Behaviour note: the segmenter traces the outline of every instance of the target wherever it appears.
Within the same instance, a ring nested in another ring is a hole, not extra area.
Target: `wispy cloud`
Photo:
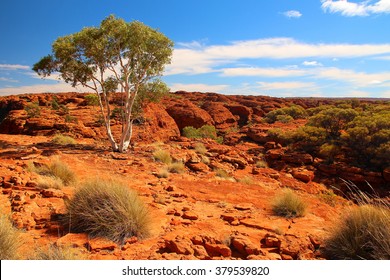
[[[298,69],[280,68],[272,68],[250,67],[237,67],[235,68],[227,68],[221,69],[221,75],[224,76],[248,76],[271,77],[283,77],[300,76],[305,75],[306,71]]]
[[[339,0],[335,1],[331,0],[322,0],[322,6],[321,4],[322,9],[326,12],[335,13],[341,13],[342,15],[351,17],[354,16],[368,16],[372,14],[390,13],[390,0],[379,0],[372,4],[369,4],[373,1],[360,1],[359,3],[351,2],[347,0]]]
[[[302,65],[307,66],[312,66],[316,67],[323,66],[323,64],[317,61],[304,61],[302,64]]]
[[[318,89],[318,87],[315,83],[311,82],[258,82],[259,87],[264,90],[287,90],[304,89],[308,90],[309,89],[311,90]]]
[[[0,96],[11,95],[21,94],[28,93],[44,93],[48,92],[52,93],[65,92],[89,92],[90,90],[80,87],[74,88],[70,85],[63,82],[59,82],[61,83],[51,84],[41,84],[28,86],[14,87],[4,88],[0,88]]]
[[[228,88],[230,86],[228,85],[219,85],[199,84],[189,84],[175,83],[170,85],[171,91],[180,91],[178,90],[191,91],[210,92],[220,92]]]
[[[15,83],[19,81],[16,80],[11,78],[1,77],[0,76],[0,81],[4,82],[8,82]]]
[[[301,12],[300,12],[296,10],[290,10],[282,13],[285,17],[290,18],[300,18],[302,16]]]
[[[237,41],[224,45],[216,45],[206,46],[192,42],[191,46],[196,45],[196,48],[180,47],[174,50],[172,62],[167,68],[165,73],[166,75],[185,74],[194,75],[216,72],[218,67],[245,59],[270,59],[317,58],[351,58],[373,56],[388,56],[390,53],[390,44],[325,44],[321,43],[317,44],[301,42],[291,38],[285,38],[273,38],[242,41]]]
[[[30,68],[30,66],[15,64],[0,64],[0,70],[29,70]]]

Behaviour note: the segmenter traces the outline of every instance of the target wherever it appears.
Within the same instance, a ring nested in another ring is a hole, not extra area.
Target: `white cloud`
[[[222,76],[248,76],[271,77],[284,77],[297,76],[301,76],[305,74],[304,70],[284,68],[270,68],[250,67],[238,67],[234,68],[225,68],[221,70]]]
[[[228,88],[230,86],[228,85],[218,85],[198,84],[187,84],[176,83],[169,85],[171,90],[172,91],[181,91],[179,90],[187,91],[191,91],[210,92],[220,92]]]
[[[342,69],[334,67],[327,68],[322,68],[312,73],[318,78],[322,78],[341,81],[346,82],[358,87],[383,87],[390,86],[390,72],[373,73],[357,72],[352,70],[346,69]]]
[[[302,65],[307,66],[323,66],[320,62],[316,61],[304,61],[302,64]]]
[[[30,66],[15,64],[0,64],[0,70],[29,70],[30,68]]]
[[[217,45],[205,46],[200,44],[198,45],[193,42],[190,43],[191,46],[196,45],[196,48],[176,48],[173,53],[172,63],[166,68],[165,75],[186,74],[192,75],[209,73],[219,71],[215,68],[222,65],[239,61],[245,59],[279,59],[302,58],[349,58],[371,56],[385,56],[390,54],[390,44],[311,44],[297,41],[291,38],[269,38],[256,40],[238,41],[223,45]]]
[[[294,10],[290,10],[282,13],[285,17],[290,18],[299,18],[303,15],[298,11]]]
[[[325,12],[336,13],[340,13],[345,16],[368,16],[372,14],[390,13],[390,0],[381,0],[377,1],[373,4],[369,4],[373,1],[361,1],[357,3],[353,2],[349,2],[348,0],[339,0],[335,1],[331,0],[322,0],[322,8]]]
[[[11,78],[1,77],[0,76],[0,81],[4,82],[8,82],[15,83],[19,81],[16,80]]]
[[[14,87],[6,88],[0,88],[0,96],[12,95],[28,93],[44,93],[48,92],[52,93],[65,92],[90,92],[90,90],[80,87],[74,88],[68,84],[61,82],[62,83],[52,84],[41,84],[29,86]]]
[[[308,89],[313,90],[318,88],[316,84],[311,82],[258,82],[259,85],[262,90],[286,90],[299,89],[303,89],[307,90]]]

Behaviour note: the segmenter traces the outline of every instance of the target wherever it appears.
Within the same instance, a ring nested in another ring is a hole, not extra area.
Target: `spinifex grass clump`
[[[170,164],[172,163],[172,159],[170,154],[169,151],[158,149],[153,153],[153,157],[155,160],[156,161],[162,162],[166,164]]]
[[[37,260],[80,260],[85,259],[76,248],[73,248],[68,246],[64,247],[54,246],[56,245],[52,245],[45,249],[38,249],[34,256],[30,259]]]
[[[68,223],[73,231],[78,232],[85,232],[89,234],[93,237],[104,237],[118,243],[122,243],[128,238],[134,236],[140,238],[144,238],[149,235],[150,221],[149,210],[139,197],[136,192],[117,182],[109,181],[95,180],[84,184],[81,188],[77,190],[72,199],[67,202]]]
[[[303,202],[301,198],[291,190],[290,189],[286,189],[282,194],[276,197],[272,205],[272,209],[275,214],[280,216],[287,217],[300,217],[304,216],[306,211],[307,205]]]
[[[368,196],[353,186],[354,190],[354,199],[358,205],[350,208],[341,218],[331,230],[329,237],[325,240],[324,249],[325,254],[331,259],[341,259],[345,260],[350,259],[390,260],[390,204],[376,196]]]
[[[74,182],[75,182],[76,178],[75,173],[71,170],[67,164],[63,162],[58,158],[53,158],[49,164],[41,165],[36,165],[33,163],[31,161],[28,165],[28,170],[44,176],[57,178],[62,181],[63,185],[68,185]]]
[[[18,235],[18,231],[13,227],[11,222],[7,216],[2,214],[0,214],[0,259],[2,260],[13,259],[17,259],[17,251],[20,245],[19,237]]]

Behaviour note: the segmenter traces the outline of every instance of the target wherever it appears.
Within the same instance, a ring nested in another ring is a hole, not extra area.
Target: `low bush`
[[[28,118],[35,118],[40,116],[41,112],[41,110],[38,102],[31,102],[33,103],[28,103],[24,108],[24,109],[27,113]]]
[[[76,232],[85,232],[89,234],[93,237],[104,237],[118,243],[122,243],[130,237],[135,236],[141,239],[147,237],[150,232],[150,215],[147,207],[139,197],[136,192],[117,182],[100,180],[86,182],[81,188],[76,191],[73,198],[66,202],[68,222],[71,229]]]
[[[209,139],[217,140],[217,132],[215,127],[210,125],[205,125],[199,128],[195,128],[191,126],[184,127],[182,131],[183,136],[188,137],[186,138],[198,139],[211,138]]]
[[[99,97],[95,94],[88,94],[84,97],[88,105],[93,106],[98,106],[99,104]]]
[[[306,210],[307,206],[298,195],[295,194],[292,190],[288,189],[286,189],[282,194],[276,197],[272,205],[272,209],[273,211],[276,215],[290,218],[295,217],[301,217],[305,215]]]
[[[20,245],[19,237],[17,229],[14,228],[11,222],[7,216],[3,214],[0,214],[0,259],[3,260],[11,260],[19,258],[17,252]]]

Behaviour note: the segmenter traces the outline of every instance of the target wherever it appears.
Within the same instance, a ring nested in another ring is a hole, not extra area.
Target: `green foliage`
[[[362,163],[368,165],[372,165],[380,169],[390,166],[390,111],[381,111],[375,113],[359,116],[349,123],[345,135],[343,135],[343,139],[347,147],[351,149],[352,154]]]
[[[27,113],[28,118],[35,118],[40,116],[41,112],[41,110],[38,102],[31,102],[33,103],[28,103],[24,108],[24,109]]]
[[[294,120],[294,118],[288,115],[279,115],[276,117],[276,121],[278,121],[284,123],[288,123]]]
[[[272,207],[273,212],[277,215],[290,218],[293,217],[300,217],[304,216],[306,211],[307,205],[303,202],[299,196],[295,194],[292,190],[288,189],[286,189],[281,195],[277,196],[273,202]]]
[[[18,258],[18,250],[20,246],[20,237],[18,232],[13,226],[9,218],[5,214],[0,214],[0,260],[14,260]]]
[[[326,133],[327,139],[333,140],[337,140],[341,135],[341,131],[347,128],[348,123],[352,121],[358,114],[355,110],[351,109],[330,108],[319,112],[319,113],[313,116],[309,119],[308,126],[313,126],[319,128],[323,128]]]
[[[60,105],[59,105],[57,96],[53,96],[52,102],[51,103],[52,109],[57,111],[58,110],[60,109]]]
[[[319,154],[328,161],[326,162],[329,163],[333,163],[335,159],[335,157],[341,153],[341,151],[340,147],[334,144],[330,143],[325,143],[320,147]]]
[[[88,105],[93,106],[98,106],[99,104],[99,97],[95,94],[88,94],[84,97]]]
[[[139,197],[136,192],[117,182],[100,180],[86,182],[81,188],[76,190],[75,194],[70,200],[66,202],[68,221],[72,230],[76,232],[85,232],[89,234],[93,237],[105,237],[115,242],[122,243],[127,239],[133,236],[140,238],[145,238],[149,236],[150,232],[150,225],[151,221],[148,209]]]
[[[304,108],[298,105],[292,105],[291,107],[287,107],[274,110],[270,112],[265,115],[266,121],[269,123],[273,123],[276,121],[288,122],[294,119],[306,118],[307,114]]]
[[[78,121],[77,117],[73,116],[72,116],[69,114],[65,115],[65,119],[64,117],[65,122],[70,123],[77,123]]]
[[[205,125],[197,129],[191,126],[185,127],[183,128],[182,132],[184,137],[195,139],[201,139],[208,138],[212,139],[217,140],[217,131],[215,127],[210,125]]]
[[[85,27],[81,31],[65,36],[57,38],[52,45],[52,54],[45,56],[33,66],[33,70],[41,76],[45,77],[58,72],[64,81],[74,86],[82,85],[94,91],[100,100],[101,108],[104,112],[107,122],[106,127],[109,140],[114,151],[125,152],[130,144],[133,120],[138,117],[138,111],[143,100],[155,98],[154,93],[158,96],[167,90],[159,78],[164,72],[165,65],[170,63],[173,50],[173,42],[157,30],[151,28],[138,21],[128,22],[111,15],[102,21],[99,27]],[[126,116],[122,120],[122,135],[118,144],[111,132],[109,120],[110,116],[110,98],[119,87],[121,91],[119,99],[126,108],[122,108]]]

